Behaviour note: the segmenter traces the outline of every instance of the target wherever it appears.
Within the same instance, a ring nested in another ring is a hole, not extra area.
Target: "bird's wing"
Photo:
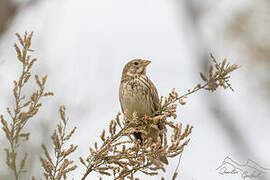
[[[122,111],[124,114],[124,111],[122,103],[122,98],[123,96],[121,94],[123,90],[123,87],[121,82],[119,90],[119,99]]]
[[[157,111],[159,108],[159,99],[158,92],[155,86],[152,81],[148,78],[146,76],[146,79],[148,82],[151,88],[149,88],[151,98],[152,98],[153,103],[154,107],[153,106],[154,111]]]

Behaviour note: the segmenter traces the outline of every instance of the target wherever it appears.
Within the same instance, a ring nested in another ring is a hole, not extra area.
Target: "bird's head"
[[[126,64],[123,70],[122,76],[123,75],[133,77],[135,77],[137,75],[145,75],[146,73],[146,67],[152,62],[148,60],[137,59],[133,59],[135,60],[132,60]]]

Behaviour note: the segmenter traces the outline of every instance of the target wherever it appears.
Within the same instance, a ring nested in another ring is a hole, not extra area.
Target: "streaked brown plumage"
[[[146,75],[146,68],[151,62],[151,61],[139,59],[134,59],[126,64],[123,70],[119,92],[119,97],[122,111],[126,113],[128,119],[132,119],[133,114],[135,111],[140,119],[145,115],[149,116],[153,115],[154,112],[158,110],[159,104],[159,98],[157,90],[155,86],[152,82]],[[142,145],[143,139],[140,133],[134,133],[135,138],[140,140]],[[161,162],[168,164],[166,157],[161,157]]]
[[[151,115],[158,109],[158,105],[159,101],[158,94],[156,88],[149,78],[146,75],[146,66],[151,62],[145,60],[135,59],[126,64],[123,71],[122,76],[119,93],[120,103],[121,103],[122,111],[127,111],[128,117],[132,117],[135,110],[137,113],[138,117],[142,117],[145,115]]]

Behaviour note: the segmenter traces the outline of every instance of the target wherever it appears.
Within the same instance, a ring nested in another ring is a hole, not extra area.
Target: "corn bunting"
[[[152,82],[146,75],[146,68],[151,62],[151,61],[139,59],[134,59],[126,64],[123,70],[122,75],[119,93],[119,97],[122,110],[125,114],[127,119],[132,120],[134,111],[137,113],[138,118],[142,118],[145,115],[149,116],[153,115],[153,113],[157,111],[159,107],[159,99],[157,90],[155,86]],[[139,131],[134,133],[135,138],[140,140],[141,145],[143,144],[143,140],[142,135]],[[163,163],[168,164],[168,161],[165,156],[161,156],[160,159]]]

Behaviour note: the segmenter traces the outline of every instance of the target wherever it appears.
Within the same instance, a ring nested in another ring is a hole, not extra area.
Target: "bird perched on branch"
[[[136,111],[138,118],[143,118],[145,115],[150,116],[154,114],[158,110],[159,106],[159,98],[157,90],[155,86],[151,80],[146,76],[146,68],[151,62],[151,61],[139,59],[134,59],[127,63],[124,68],[122,74],[121,82],[119,92],[119,97],[122,110],[126,115],[129,120],[133,120],[133,113]],[[143,138],[141,132],[135,132],[134,134],[135,138],[140,140],[141,146],[143,143]],[[168,161],[166,157],[160,157],[160,159],[163,163],[168,164]]]

